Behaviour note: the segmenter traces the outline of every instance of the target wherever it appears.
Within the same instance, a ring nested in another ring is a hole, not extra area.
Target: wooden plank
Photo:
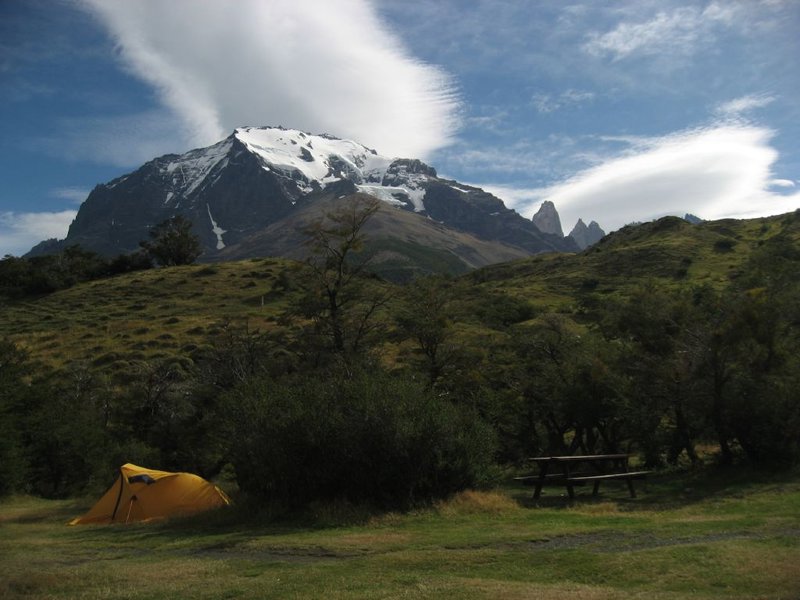
[[[629,455],[627,454],[608,454],[606,455],[580,455],[558,456],[552,456],[534,457],[527,459],[534,462],[546,462],[550,461],[559,462],[595,461],[628,459]]]
[[[541,479],[549,483],[557,482],[562,483],[566,480],[566,476],[561,472],[557,473],[552,473],[546,474],[543,478],[539,475],[518,476],[513,478],[515,481],[519,481],[525,484],[529,482],[535,482]],[[591,475],[594,473],[587,471],[580,471],[571,476]]]
[[[646,475],[651,473],[653,471],[633,471],[629,472],[625,472],[595,475],[570,477],[566,480],[572,482],[589,481],[597,481],[611,479],[640,479],[646,477]]]
[[[563,486],[569,482],[566,477],[560,474],[556,475],[550,475],[544,479],[537,477],[515,478],[518,481],[523,485],[528,486],[536,486],[540,484],[550,486]],[[573,485],[583,485],[584,483],[580,481],[576,481]]]

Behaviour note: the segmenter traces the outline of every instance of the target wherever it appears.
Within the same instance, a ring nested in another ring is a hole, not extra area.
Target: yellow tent
[[[93,523],[127,523],[196,513],[230,504],[230,500],[226,494],[216,486],[196,475],[188,473],[174,473],[143,468],[132,464],[125,464],[120,469],[120,474],[115,483],[86,514],[71,521],[70,525]]]

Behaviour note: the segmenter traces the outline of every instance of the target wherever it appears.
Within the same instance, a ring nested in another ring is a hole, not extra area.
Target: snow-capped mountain
[[[180,155],[159,156],[131,173],[96,187],[82,204],[65,240],[36,247],[31,253],[50,252],[74,244],[108,255],[134,251],[152,226],[178,213],[190,219],[205,249],[203,260],[215,260],[240,255],[234,248],[254,236],[327,195],[341,196],[361,192],[378,198],[395,208],[484,240],[515,247],[526,254],[550,251],[577,251],[572,239],[541,232],[533,223],[508,208],[499,199],[478,188],[439,178],[435,169],[418,160],[385,157],[357,142],[277,127],[241,127],[221,142]]]

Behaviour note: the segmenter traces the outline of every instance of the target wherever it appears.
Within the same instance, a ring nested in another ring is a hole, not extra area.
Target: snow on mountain
[[[211,172],[225,167],[233,142],[230,137],[209,147],[192,150],[182,155],[168,155],[157,160],[159,171],[168,188],[164,201],[165,205],[175,198],[185,198],[194,192],[206,179]],[[123,176],[106,185],[110,190],[127,181],[128,176]]]
[[[176,205],[202,187],[214,183],[213,175],[223,170],[231,158],[235,139],[260,160],[263,170],[291,180],[300,193],[304,194],[323,189],[331,183],[346,179],[356,184],[359,190],[392,204],[401,206],[410,203],[416,213],[425,210],[424,201],[425,191],[422,185],[429,175],[417,172],[406,172],[402,166],[395,169],[391,182],[386,181],[390,168],[397,159],[379,155],[376,151],[353,141],[340,139],[325,134],[315,135],[295,130],[276,127],[244,127],[236,129],[230,137],[210,147],[193,150],[179,156],[171,156],[159,166],[161,175],[169,182],[164,204],[174,201]]]
[[[324,134],[316,135],[280,127],[240,127],[223,140],[211,146],[155,158],[132,172],[95,188],[82,205],[62,245],[78,244],[107,255],[135,251],[154,225],[179,213],[191,221],[210,261],[277,223],[281,222],[327,195],[338,197],[361,191],[405,211],[422,215],[441,226],[475,235],[478,239],[514,246],[530,253],[577,250],[573,240],[542,232],[531,222],[505,206],[501,200],[480,189],[439,178],[434,168],[414,158],[388,158],[361,144]]]
[[[228,138],[207,148],[192,150],[181,156],[179,160],[167,164],[163,170],[170,175],[173,188],[167,192],[165,203],[176,195],[187,197],[195,191],[216,168],[221,169],[225,167],[232,144],[232,140]]]
[[[296,171],[302,174],[308,182],[316,181],[322,186],[340,179],[349,179],[355,183],[370,182],[380,182],[385,172],[394,159],[378,155],[375,151],[353,141],[339,139],[329,135],[313,135],[295,130],[276,128],[244,127],[236,130],[234,136],[252,152],[258,156],[270,167],[284,171]]]

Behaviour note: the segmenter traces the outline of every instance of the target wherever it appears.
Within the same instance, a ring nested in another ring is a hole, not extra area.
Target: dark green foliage
[[[736,244],[735,240],[728,238],[717,240],[714,244],[714,250],[717,252],[730,252]]]
[[[30,370],[26,355],[13,344],[5,339],[0,339],[0,496],[22,490],[27,472],[27,466],[25,461],[23,441],[24,424],[23,417],[29,393],[29,387],[24,379]]]
[[[124,255],[108,260],[93,252],[85,250],[76,245],[67,248],[59,254],[21,258],[7,256],[0,260],[0,296],[15,298],[45,294],[68,288],[78,283],[118,274],[151,268],[152,264],[146,256],[140,253]]]
[[[377,328],[376,312],[388,300],[384,292],[373,293],[377,288],[370,289],[371,277],[365,272],[370,260],[363,252],[365,237],[363,227],[379,208],[379,201],[375,199],[357,198],[306,227],[311,256],[306,262],[307,268],[300,273],[305,294],[298,304],[287,312],[287,318],[300,317],[311,321],[312,326],[303,328],[303,352],[307,357],[316,356],[316,361],[325,360],[331,355],[346,361],[365,352]]]
[[[474,414],[437,397],[418,383],[384,373],[374,368],[349,377],[337,372],[321,372],[279,381],[260,379],[236,389],[228,398],[228,409],[234,417],[231,454],[241,488],[252,495],[296,507],[317,500],[345,499],[358,503],[365,502],[388,508],[404,508],[446,496],[462,489],[480,484],[487,474],[492,458],[492,432]]]
[[[150,240],[139,243],[152,260],[163,266],[173,266],[193,264],[203,251],[198,237],[191,232],[192,223],[179,215],[166,220],[150,229]]]
[[[396,317],[397,322],[403,332],[414,340],[419,358],[418,362],[428,374],[429,382],[432,387],[442,374],[444,369],[453,362],[457,352],[450,339],[452,335],[451,326],[451,307],[454,298],[453,283],[439,277],[430,277],[416,280],[405,288],[401,307]]]
[[[684,225],[679,219],[626,230],[579,257],[544,256],[502,265],[460,278],[422,278],[400,288],[366,276],[361,227],[373,208],[355,205],[310,228],[317,252],[308,264],[283,269],[271,262],[180,269],[100,284],[46,298],[9,301],[9,314],[32,314],[17,331],[9,318],[3,326],[41,362],[29,361],[14,344],[0,342],[0,495],[24,490],[54,497],[81,492],[107,479],[122,462],[133,461],[157,468],[192,471],[212,477],[233,462],[242,490],[289,505],[340,498],[388,507],[412,506],[482,480],[490,459],[519,464],[530,455],[553,453],[633,452],[650,465],[700,463],[700,447],[716,446],[720,462],[793,463],[800,460],[800,359],[796,348],[800,333],[800,217],[773,218],[768,229]],[[73,247],[59,256],[32,260],[8,257],[0,263],[4,291],[54,288],[105,272],[94,255]],[[215,296],[213,310],[173,309],[182,294],[202,298],[214,284],[231,291],[231,298]],[[65,364],[52,373],[43,365],[49,354],[83,344],[83,365]],[[226,304],[246,307],[242,321],[208,319]],[[689,228],[702,238],[655,244],[652,237],[679,234]],[[712,250],[718,239],[736,240],[737,246],[726,256]],[[240,284],[251,281],[264,290],[234,296]],[[141,255],[115,259],[121,270],[143,259]],[[564,275],[570,261],[599,261]],[[678,268],[686,269],[685,280],[674,279]],[[281,308],[264,307],[263,296]],[[91,303],[102,296],[102,311]],[[725,277],[732,265],[738,277]]]
[[[519,365],[518,377],[525,418],[523,422],[530,440],[537,440],[538,452],[560,454],[579,453],[616,452],[620,450],[623,436],[621,413],[624,409],[623,385],[618,371],[614,368],[616,360],[616,348],[604,344],[599,336],[579,329],[566,318],[549,313],[530,325],[515,332],[515,341]]]
[[[112,447],[112,439],[108,427],[111,414],[110,399],[103,383],[82,366],[78,365],[60,377],[37,382],[23,413],[25,429],[24,440],[28,471],[27,475],[29,490],[47,497],[63,497],[81,492],[98,480],[103,481],[107,475],[107,456]]]
[[[50,293],[57,290],[67,288],[79,282],[97,278],[105,275],[107,271],[107,264],[99,255],[82,249],[78,246],[71,246],[59,254],[34,257],[28,259],[7,256],[0,263],[0,292],[12,297]]]
[[[150,257],[146,252],[141,251],[137,251],[129,254],[122,254],[111,260],[109,263],[108,271],[110,275],[114,275],[149,269],[153,267],[153,263]]]
[[[492,293],[484,295],[474,307],[474,314],[479,318],[481,322],[493,328],[500,329],[531,319],[535,316],[535,310],[531,303],[523,299],[503,293]]]

